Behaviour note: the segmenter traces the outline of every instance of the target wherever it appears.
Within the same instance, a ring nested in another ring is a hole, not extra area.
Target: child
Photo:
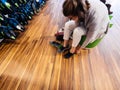
[[[69,40],[71,33],[73,33],[72,35],[73,37],[72,46],[69,52],[64,55],[65,58],[68,58],[74,55],[76,51],[76,47],[78,46],[81,39],[82,35],[86,35],[86,39],[82,46],[79,48],[85,48],[88,44],[101,37],[105,34],[106,30],[107,29],[109,20],[107,7],[101,1],[97,0],[91,0],[87,1],[81,0],[65,0],[64,4],[63,5],[63,12],[64,16],[69,17],[67,18],[71,19],[71,20],[65,23],[64,34],[64,38],[63,36],[64,42],[63,47],[60,48],[60,52],[64,52],[65,50],[69,49],[69,44],[68,46]]]

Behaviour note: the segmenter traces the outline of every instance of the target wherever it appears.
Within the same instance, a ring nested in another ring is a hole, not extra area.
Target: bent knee
[[[85,35],[86,33],[85,29],[81,27],[76,27],[78,28],[75,28],[73,33],[76,35]]]
[[[76,27],[76,25],[75,21],[72,20],[65,23],[65,25],[66,28],[72,28],[72,29]]]

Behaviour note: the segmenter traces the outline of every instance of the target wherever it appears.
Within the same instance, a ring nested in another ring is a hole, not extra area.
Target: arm
[[[82,46],[81,47],[81,48],[85,48],[88,44],[94,41],[102,35],[103,35],[106,30],[109,20],[107,13],[106,11],[106,13],[102,13],[99,11],[95,12],[97,11],[94,11],[92,12],[88,15],[86,27],[87,31],[86,35],[86,39]]]
[[[97,29],[94,29],[98,26],[97,25],[96,23],[91,23],[90,27],[88,29],[87,27],[86,39],[82,45],[81,48],[85,48],[90,42],[94,41],[96,36],[97,36],[98,32]]]

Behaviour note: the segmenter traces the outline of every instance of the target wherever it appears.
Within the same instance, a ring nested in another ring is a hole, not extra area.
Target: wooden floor
[[[34,19],[29,23],[28,28],[25,32],[21,33],[18,38],[14,41],[10,42],[4,42],[0,47],[0,90],[120,90],[120,9],[119,0],[113,0],[112,3],[113,6],[112,9],[114,12],[112,22],[114,24],[113,28],[109,30],[108,34],[106,36],[98,46],[93,49],[89,51],[85,50],[82,50],[80,55],[76,55],[73,57],[69,59],[64,59],[62,54],[57,53],[56,49],[49,45],[49,41],[53,40],[55,39],[54,34],[60,27],[64,24],[65,20],[64,16],[62,15],[62,11],[61,7],[64,0],[49,0],[46,5],[40,13],[39,15],[34,16]]]

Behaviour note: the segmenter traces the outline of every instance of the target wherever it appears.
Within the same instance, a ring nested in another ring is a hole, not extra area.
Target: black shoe
[[[71,53],[69,52],[65,54],[64,57],[65,58],[67,59],[74,55],[74,53]]]
[[[61,46],[58,50],[59,53],[61,53],[65,51],[70,49],[69,45],[66,47]]]
[[[55,47],[58,48],[60,48],[62,45],[59,43],[55,41],[51,41],[50,44]]]

